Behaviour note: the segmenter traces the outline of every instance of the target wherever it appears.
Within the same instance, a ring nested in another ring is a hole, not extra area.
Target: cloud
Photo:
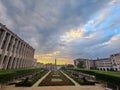
[[[85,31],[83,28],[79,27],[78,29],[72,29],[68,32],[67,32],[63,35],[61,37],[61,41],[64,42],[69,42],[82,37],[84,35]]]
[[[119,16],[119,12],[115,13],[114,11],[118,10],[119,4],[119,0],[66,0],[50,0],[52,1],[46,0],[4,0],[0,1],[0,21],[13,31],[13,32],[17,34],[23,39],[26,41],[36,49],[36,58],[43,57],[45,57],[46,60],[48,56],[59,58],[59,60],[65,59],[65,61],[68,61],[74,59],[72,58],[83,57],[94,58],[97,56],[103,57],[115,51],[109,44],[105,44],[110,40],[117,35],[119,35],[118,30],[119,32],[119,25],[120,21]],[[102,50],[106,47],[105,51]],[[113,17],[112,19],[110,18]],[[117,45],[119,44],[114,44]],[[120,46],[115,46],[118,47]]]

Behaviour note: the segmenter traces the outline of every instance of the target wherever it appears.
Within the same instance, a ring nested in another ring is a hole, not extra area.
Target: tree
[[[78,68],[84,68],[84,61],[80,61],[77,65]]]

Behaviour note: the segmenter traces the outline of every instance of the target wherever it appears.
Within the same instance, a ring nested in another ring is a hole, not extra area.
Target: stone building
[[[93,60],[82,58],[77,58],[79,59],[75,59],[74,62],[75,67],[77,67],[79,63],[80,63],[84,64],[82,66],[82,68],[86,68],[89,69],[94,68],[94,64]]]
[[[88,59],[81,58],[74,60],[74,64],[76,68],[78,64],[78,63],[82,62],[83,64],[82,68],[91,69],[105,70],[111,70],[112,68],[112,63],[110,58],[103,58],[94,60]]]
[[[112,63],[110,59],[111,58],[103,58],[99,59],[99,58],[95,60],[94,59],[96,69],[101,70],[105,70],[105,71],[113,69],[112,68]]]
[[[0,69],[6,70],[7,69],[12,69],[27,68],[32,67],[32,64],[34,59],[34,55],[35,49],[33,48],[27,43],[11,31],[2,24],[0,22]]]
[[[112,67],[114,71],[120,71],[120,53],[116,53],[118,54],[114,54],[110,56],[113,67]]]

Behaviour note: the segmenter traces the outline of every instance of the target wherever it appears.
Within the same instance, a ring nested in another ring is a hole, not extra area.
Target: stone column
[[[23,60],[22,67],[25,67],[25,61],[27,60],[26,56],[27,52],[27,45],[25,45],[25,52],[24,50],[25,53],[24,54],[25,56]]]
[[[12,67],[13,62],[14,58],[15,56],[16,58],[17,50],[18,50],[17,47],[19,43],[18,44],[19,40],[16,40],[15,45],[15,47],[13,49],[13,53],[11,57],[10,63],[8,68],[11,69]]]
[[[15,64],[14,68],[16,68],[19,64],[19,66],[21,69],[20,64],[21,61],[20,60],[22,57],[21,53],[23,48],[23,44],[22,42],[21,47],[19,51],[19,56],[16,61]]]
[[[3,41],[6,35],[6,31],[3,31],[3,32],[0,38],[0,49],[1,49]],[[1,58],[2,60],[3,55],[1,55],[0,62],[0,68],[1,70],[3,66],[2,63]]]
[[[3,41],[6,35],[6,31],[3,31],[3,32],[0,38],[0,48],[1,48]]]
[[[20,61],[20,67],[23,68],[23,64],[25,51],[25,44],[23,44],[23,48],[21,52],[22,57]]]
[[[12,51],[13,47],[13,46],[15,43],[15,38],[13,38],[12,43],[9,48],[10,48],[8,52],[7,63],[6,61],[5,71],[7,69],[9,60],[10,59],[10,55]]]
[[[15,69],[13,68],[15,63],[16,57],[11,58],[13,59],[12,66],[11,64],[11,69]]]
[[[4,60],[7,48],[11,38],[11,36],[10,34],[7,38],[6,43],[5,41],[5,46],[4,46],[1,58],[1,65],[0,66],[6,66],[4,65],[3,64]],[[5,62],[6,62],[6,61],[5,60]]]
[[[17,53],[16,57],[17,55],[18,60],[21,60],[20,59],[20,50],[22,46],[21,47],[22,43],[20,40],[20,45],[19,45],[16,55]],[[20,62],[19,64],[20,61],[19,61],[18,62],[17,68],[21,68],[20,66]]]

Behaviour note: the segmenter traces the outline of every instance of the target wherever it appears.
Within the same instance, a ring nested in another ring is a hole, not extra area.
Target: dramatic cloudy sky
[[[36,58],[41,62],[52,62],[55,57],[59,62],[64,64],[72,62],[73,59],[81,57],[90,58],[104,57],[108,57],[111,54],[120,52],[120,0],[0,0],[0,22],[4,24],[11,30],[18,35],[36,49],[35,58]]]

